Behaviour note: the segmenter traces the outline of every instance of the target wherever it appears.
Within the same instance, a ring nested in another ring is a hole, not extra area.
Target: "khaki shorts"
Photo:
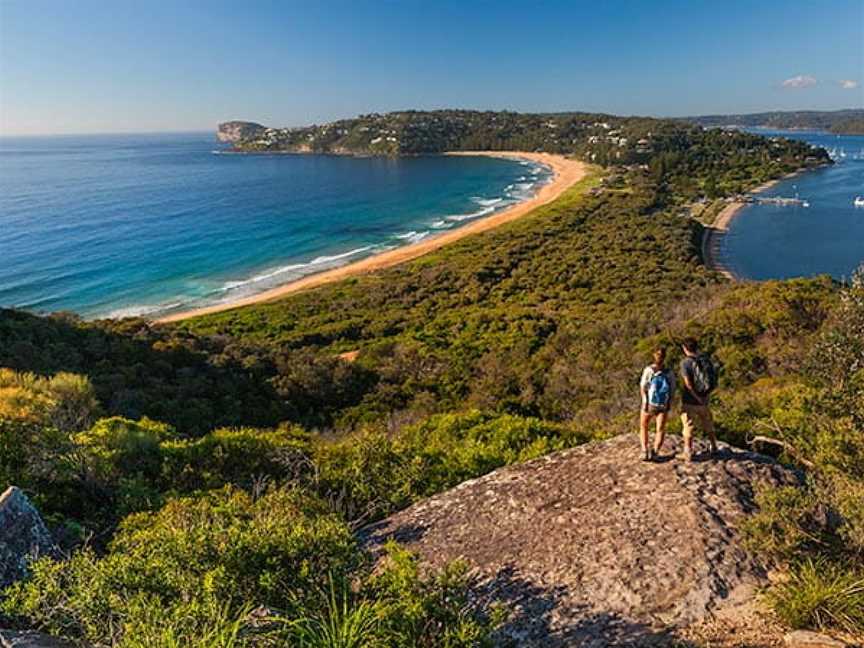
[[[714,430],[713,419],[708,405],[696,405],[684,403],[682,407],[681,417],[683,428],[682,432],[685,437],[693,437],[697,422],[705,434],[712,434]]]

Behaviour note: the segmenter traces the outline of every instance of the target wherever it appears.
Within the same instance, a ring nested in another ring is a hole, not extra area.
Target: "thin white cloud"
[[[858,81],[846,79],[839,82],[842,89],[856,89],[859,85]]]
[[[806,75],[798,75],[782,82],[782,87],[795,89],[811,87],[817,83],[817,79],[812,76]]]

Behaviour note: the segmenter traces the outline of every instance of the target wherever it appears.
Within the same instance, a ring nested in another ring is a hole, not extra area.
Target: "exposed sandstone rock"
[[[19,488],[11,486],[0,497],[0,587],[4,587],[14,581],[26,576],[29,563],[40,556],[54,554],[55,548],[51,536],[38,512]]]
[[[250,138],[255,137],[265,130],[265,127],[258,123],[242,121],[230,121],[219,124],[217,131],[217,136],[220,141],[234,143]]]
[[[73,648],[73,644],[50,636],[35,632],[29,631],[20,631],[0,630],[0,648]]]
[[[799,476],[767,457],[722,445],[718,457],[687,464],[670,455],[681,447],[678,437],[668,438],[665,456],[657,463],[640,462],[636,435],[623,435],[607,441],[589,444],[522,464],[504,468],[417,504],[361,532],[361,540],[376,554],[390,537],[418,552],[424,565],[434,568],[454,559],[465,559],[477,577],[476,593],[481,599],[500,598],[516,613],[501,632],[502,643],[514,639],[519,646],[593,646],[666,644],[668,629],[687,625],[710,615],[734,614],[737,607],[751,602],[755,587],[764,579],[763,566],[741,546],[738,524],[754,509],[753,498],[756,484],[797,484]]]
[[[845,648],[846,644],[843,642],[815,632],[801,630],[788,633],[784,637],[784,644],[790,648]]]

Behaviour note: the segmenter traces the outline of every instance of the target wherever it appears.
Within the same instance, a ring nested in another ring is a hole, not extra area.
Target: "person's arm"
[[[696,391],[688,371],[686,370],[682,370],[682,380],[684,385],[684,389],[687,389],[699,405],[704,405],[706,403],[706,399],[699,395]]]
[[[648,375],[648,367],[643,372],[640,381],[640,391],[642,407],[642,411],[647,412],[648,410],[648,397],[647,392],[650,379]]]

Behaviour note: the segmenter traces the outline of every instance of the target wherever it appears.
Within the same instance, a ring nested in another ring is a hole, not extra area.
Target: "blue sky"
[[[230,118],[249,119],[272,125],[300,125],[368,112],[412,108],[456,107],[528,111],[581,110],[667,116],[787,109],[832,109],[864,106],[864,0],[812,2],[605,1],[579,2],[364,1],[184,1],[0,0],[0,134],[204,130]]]

